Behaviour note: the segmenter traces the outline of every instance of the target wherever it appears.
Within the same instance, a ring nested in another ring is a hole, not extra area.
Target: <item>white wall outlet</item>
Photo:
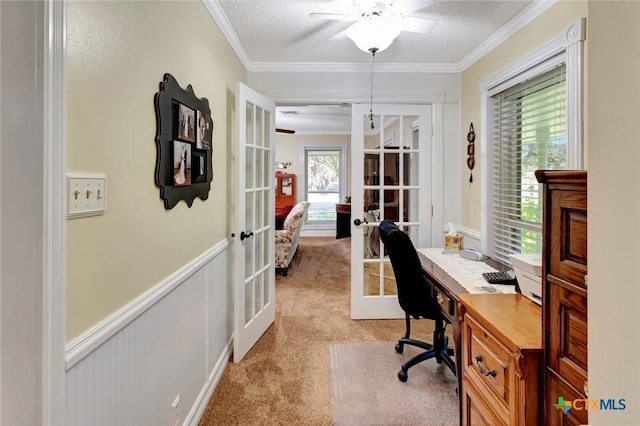
[[[173,426],[179,426],[180,418],[180,395],[178,394],[171,405],[171,421],[170,425]]]
[[[67,216],[68,219],[79,217],[83,217],[104,214],[106,210],[106,175],[102,174],[89,174],[67,173],[67,197],[68,201]]]

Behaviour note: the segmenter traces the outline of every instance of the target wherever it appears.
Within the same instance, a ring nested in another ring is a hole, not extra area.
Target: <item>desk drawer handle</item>
[[[495,371],[493,368],[488,370],[488,371],[479,364],[482,362],[482,354],[478,354],[474,356],[474,357],[476,361],[477,367],[481,374],[485,376],[490,376],[488,375],[495,377],[496,375]]]

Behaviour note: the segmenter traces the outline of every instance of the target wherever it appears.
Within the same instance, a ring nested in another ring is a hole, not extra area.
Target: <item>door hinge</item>
[[[434,128],[435,127],[431,126],[431,137],[435,136],[434,135]]]
[[[432,204],[430,207],[430,212],[432,218],[434,215],[434,207]]]

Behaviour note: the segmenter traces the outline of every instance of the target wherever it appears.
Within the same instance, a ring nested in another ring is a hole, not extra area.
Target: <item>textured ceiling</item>
[[[309,17],[310,13],[348,13],[354,10],[353,0],[219,0],[222,9],[249,58],[253,62],[301,63],[366,63],[370,61],[370,55],[359,50],[344,34],[334,38],[354,22],[322,20]],[[468,1],[436,0],[432,2],[421,0],[404,0],[405,3],[431,4],[411,14],[410,16],[436,19],[436,26],[426,35],[403,31],[388,49],[378,54],[375,60],[380,63],[407,63],[458,64],[476,48],[528,6],[532,1]]]
[[[204,0],[218,5],[211,8],[217,22],[222,23],[223,31],[248,69],[275,70],[284,65],[292,69],[302,65],[329,64],[362,65],[371,63],[371,55],[359,50],[344,32],[354,21],[314,19],[308,15],[315,13],[340,14],[355,13],[354,0]],[[443,67],[451,70],[459,70],[467,66],[493,46],[496,40],[515,30],[529,17],[537,14],[554,1],[538,0],[485,1],[481,0],[395,0],[398,5],[416,11],[407,16],[436,20],[435,26],[426,34],[403,31],[387,50],[376,54],[376,63],[403,66]],[[310,133],[338,134],[351,132],[350,108],[336,105],[301,106],[292,107],[277,107],[276,126],[280,128],[293,129],[299,134]],[[375,1],[380,5],[392,0],[355,0],[359,2]]]

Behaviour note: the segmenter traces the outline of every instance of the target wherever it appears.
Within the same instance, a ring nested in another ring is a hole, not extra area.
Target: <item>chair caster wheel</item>
[[[404,353],[403,352],[403,345],[402,345],[398,343],[398,344],[395,345],[395,351],[400,354]]]
[[[398,373],[398,379],[402,382],[406,382],[408,378],[408,374],[404,370],[400,370]]]

